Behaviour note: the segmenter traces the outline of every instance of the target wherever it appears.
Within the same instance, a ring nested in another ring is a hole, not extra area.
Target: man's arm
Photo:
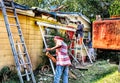
[[[50,49],[53,50],[61,47],[63,45],[57,45],[53,47]]]
[[[46,50],[48,50],[48,51],[56,49],[61,47],[63,45],[57,45],[51,48],[47,48]]]

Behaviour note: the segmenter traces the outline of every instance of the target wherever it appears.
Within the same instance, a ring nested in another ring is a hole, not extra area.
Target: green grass
[[[94,83],[120,83],[120,73],[117,72],[119,71],[115,71],[114,73],[107,75],[103,78],[102,78],[99,80]]]
[[[120,74],[118,74],[117,69],[118,71],[118,66],[114,64],[110,64],[109,62],[105,61],[99,61],[95,62],[92,66],[88,67],[88,70],[84,70],[74,69],[72,71],[77,77],[77,79],[76,80],[72,78],[69,78],[69,83],[120,83]],[[45,76],[47,75],[42,75],[42,74],[38,72],[39,73],[35,74],[37,83],[41,81],[38,79],[42,78],[46,78],[47,80],[42,81],[41,83],[52,83],[53,79],[53,77]],[[13,78],[14,79],[10,79],[5,82],[1,82],[4,83],[19,83],[19,79]],[[24,82],[27,83],[29,82]],[[52,72],[51,73],[52,75]]]
[[[93,66],[89,67],[88,70],[75,70],[73,71],[78,73],[76,73],[77,77],[77,80],[70,79],[70,82],[68,83],[95,83],[99,81],[101,79],[114,72],[117,71],[118,68],[117,65],[108,63],[107,61],[99,61],[95,63],[94,62]]]

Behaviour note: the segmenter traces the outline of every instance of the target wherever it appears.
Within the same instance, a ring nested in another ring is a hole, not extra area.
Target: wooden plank
[[[0,45],[0,50],[11,50],[11,47],[9,42],[8,44],[4,44]],[[1,43],[0,42],[0,44],[1,44]]]
[[[42,40],[41,36],[37,35],[27,35],[29,36],[25,35],[29,38],[26,39],[35,40]]]
[[[0,26],[0,33],[7,33],[7,31],[5,27]]]
[[[8,39],[8,34],[5,32],[0,32],[0,39]]]
[[[0,20],[4,20],[3,15],[1,10],[0,13]]]
[[[28,18],[27,20],[27,16],[18,14],[19,23],[21,24],[25,24],[26,25]]]
[[[5,27],[5,24],[4,19],[3,21],[0,17],[0,26],[1,28]]]
[[[12,55],[12,53],[11,49],[1,49],[0,47],[0,52],[1,54],[0,55],[3,56],[5,55],[10,56]]]
[[[40,44],[44,42],[40,40],[36,40],[32,39],[34,40],[29,40],[29,42],[34,42],[32,43],[37,42],[34,44],[39,43],[40,43]]]

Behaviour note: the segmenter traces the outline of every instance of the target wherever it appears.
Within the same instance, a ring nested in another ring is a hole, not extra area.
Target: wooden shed
[[[16,9],[17,11],[18,17],[22,31],[25,41],[30,57],[33,67],[34,70],[39,64],[43,62],[43,60],[41,56],[43,56],[43,42],[40,31],[39,26],[35,24],[36,21],[50,23],[55,24],[59,23],[51,17],[47,18],[49,17],[46,15],[42,15],[41,17],[39,16],[40,17],[35,17],[35,13],[31,10],[26,10]],[[7,33],[7,31],[5,25],[4,19],[2,13],[1,9],[0,12],[0,41],[1,39],[0,46],[0,69],[4,67],[4,66],[8,66],[15,65],[14,59],[11,48]],[[17,33],[17,30],[13,29],[13,33]],[[14,20],[10,19],[10,22],[13,23],[13,21]],[[10,11],[7,12],[10,14],[12,14],[12,12]]]
[[[17,11],[18,17],[22,31],[25,41],[30,57],[33,67],[33,69],[37,69],[35,68],[39,66],[38,65],[44,61],[44,59],[42,59],[43,53],[43,42],[40,31],[39,26],[35,24],[36,20],[38,22],[42,22],[52,24],[66,26],[68,25],[64,23],[63,24],[59,22],[56,18],[54,18],[53,14],[50,13],[45,11],[41,11],[41,13],[38,12],[39,15],[37,17],[37,13],[33,12],[33,10],[26,10],[16,9]],[[8,37],[5,25],[4,19],[2,13],[1,9],[0,12],[0,69],[4,67],[4,66],[8,66],[15,65],[14,59],[11,48]],[[13,29],[13,33],[16,33],[17,30]],[[9,14],[12,14],[11,11],[8,11]],[[11,24],[13,21],[11,18],[10,20]],[[57,17],[62,18],[61,16],[57,16]]]
[[[39,29],[39,28],[35,23],[36,20],[40,20],[39,19],[34,17],[34,13],[31,12],[33,11],[27,11],[19,10],[18,8],[17,13],[18,11],[18,16],[22,31],[25,41],[25,42],[27,46],[28,52],[30,56],[32,62],[33,68],[34,70],[42,60],[40,57],[41,55],[42,57],[42,50],[41,50],[43,46],[43,45],[40,32]],[[2,13],[0,10],[0,41],[1,39],[0,46],[0,69],[5,66],[15,65],[14,64],[14,59],[12,53],[12,52],[9,41],[5,25]],[[17,33],[15,29],[13,33]],[[12,22],[12,18],[10,21]],[[11,12],[8,13],[12,14]]]

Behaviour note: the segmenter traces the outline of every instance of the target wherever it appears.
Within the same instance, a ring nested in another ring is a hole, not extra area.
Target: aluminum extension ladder
[[[46,49],[48,47],[47,44],[45,37],[51,37],[51,35],[44,35],[44,33],[42,29],[42,26],[39,25],[40,30],[42,37],[45,47]],[[50,64],[52,68],[53,73],[55,76],[55,69],[52,61],[49,57]],[[52,37],[53,37],[53,36],[52,35]]]
[[[4,19],[8,36],[10,43],[12,51],[16,65],[17,70],[19,78],[21,83],[24,83],[23,77],[26,77],[27,81],[34,83],[36,83],[36,81],[33,73],[31,61],[27,50],[25,42],[23,36],[22,32],[18,19],[14,3],[14,0],[0,0],[0,4],[1,6]],[[12,15],[9,15],[7,11],[7,10],[12,11]],[[8,6],[10,7],[6,6],[6,2],[8,5],[8,2],[10,6]],[[16,28],[16,34],[11,31],[14,31],[15,30]],[[12,24],[11,22],[10,18],[11,20],[12,18]],[[20,41],[16,43],[15,43],[16,41]],[[17,38],[14,37],[18,36],[17,37]]]

